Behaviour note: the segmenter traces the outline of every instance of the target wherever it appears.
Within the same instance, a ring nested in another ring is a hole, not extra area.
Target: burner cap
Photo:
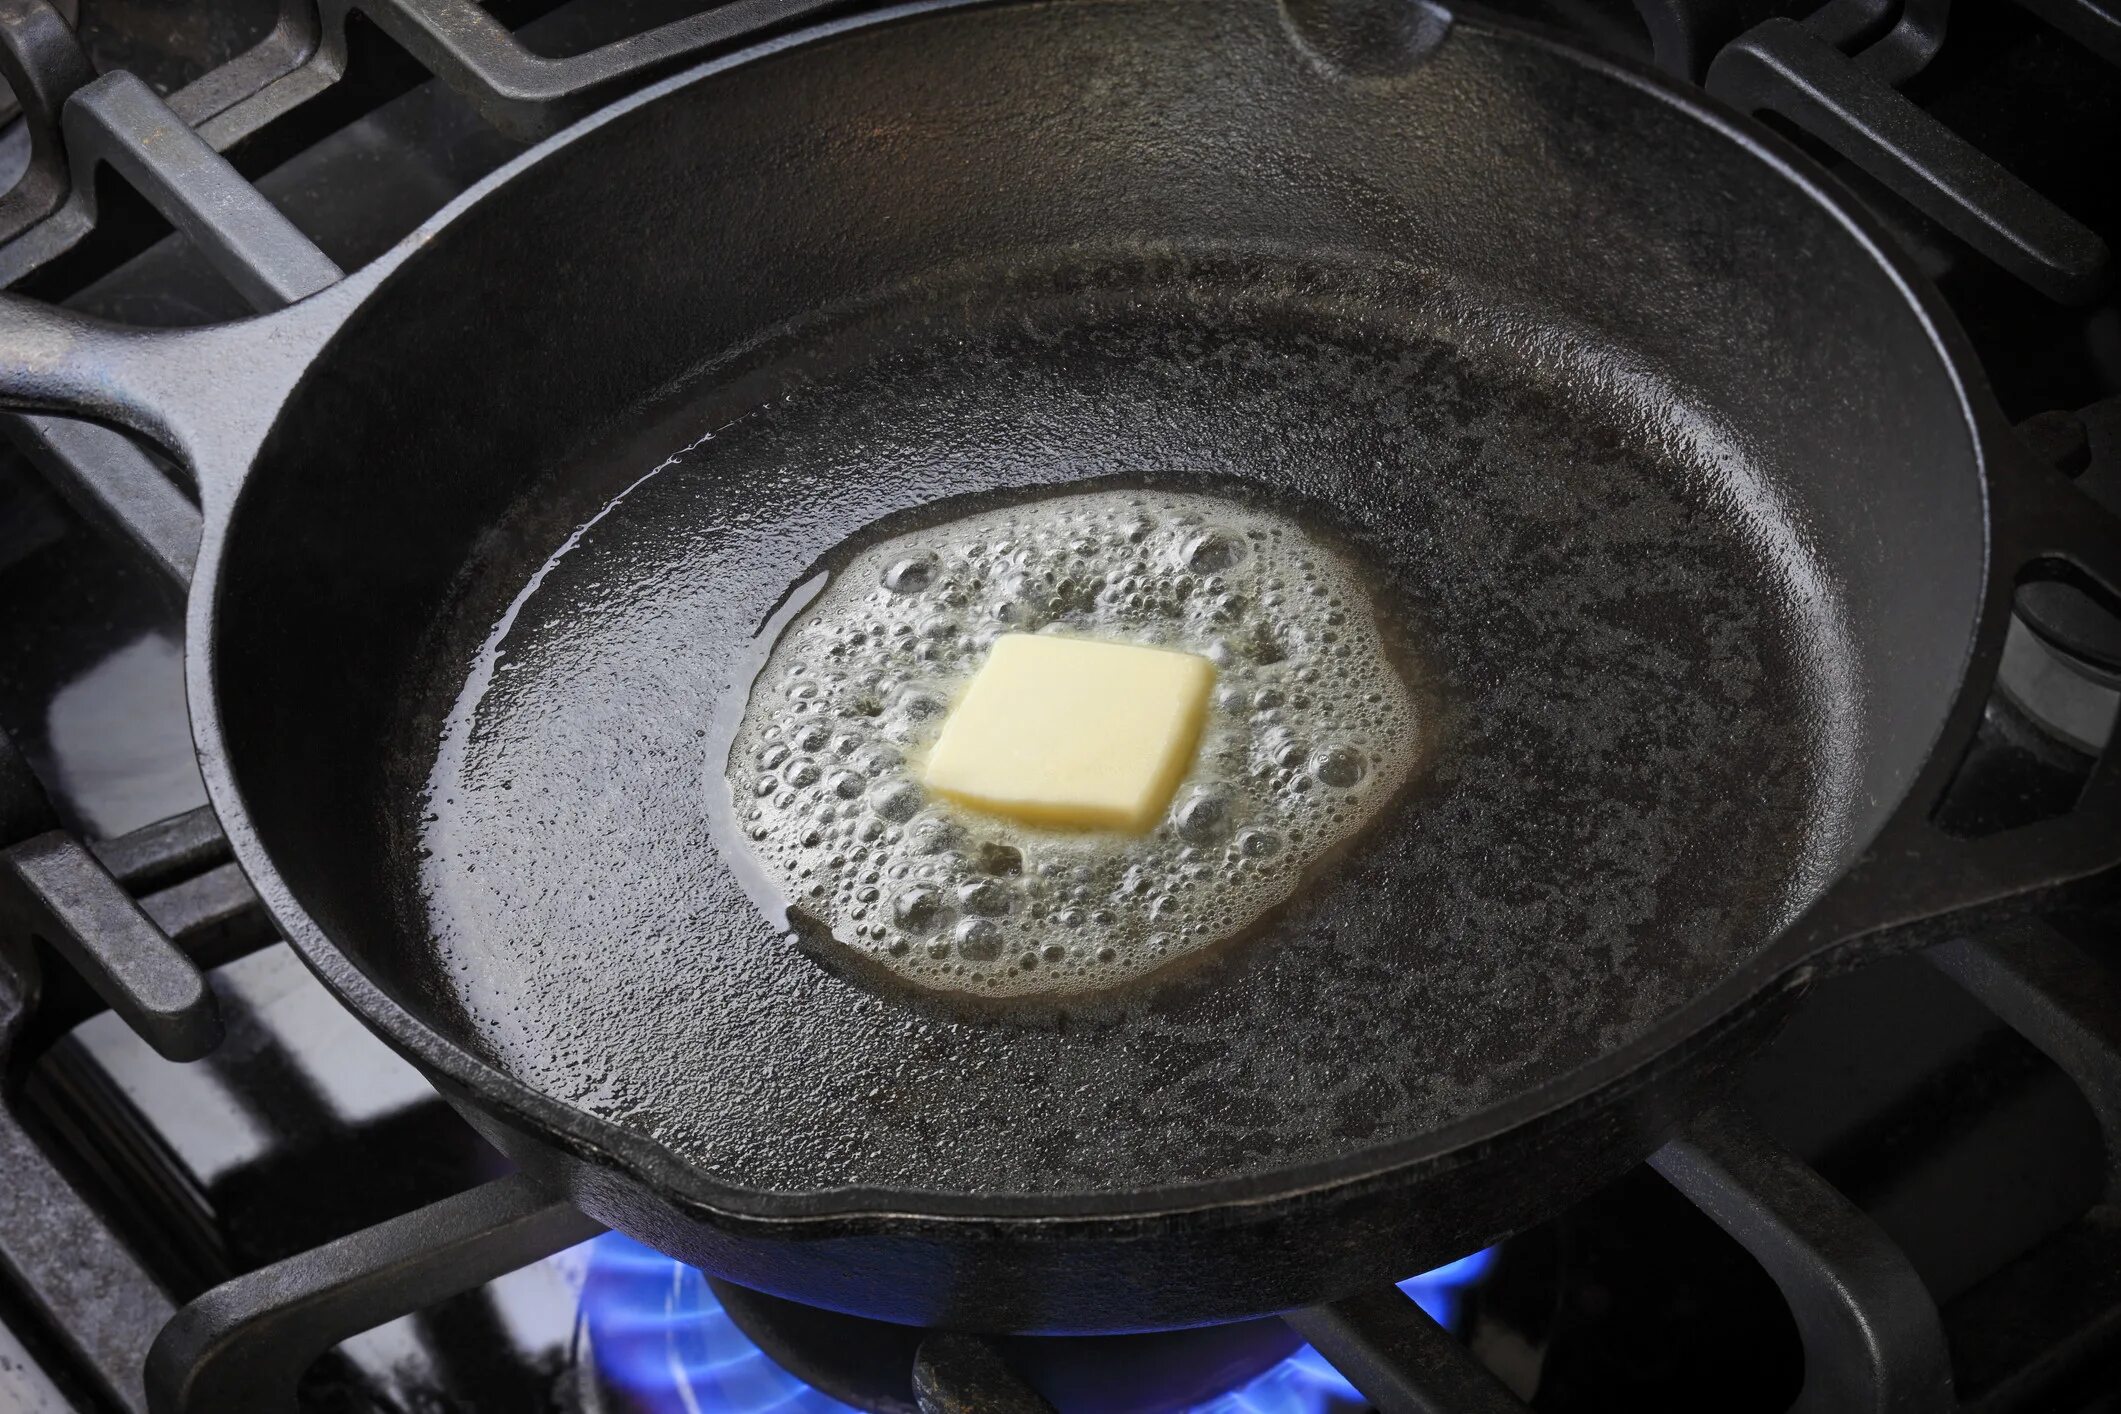
[[[2056,412],[2042,414],[2020,425],[2019,432],[2035,452],[2071,477],[2087,497],[2121,515],[2121,397],[2108,399],[2076,413]],[[2016,595],[2017,616],[2053,651],[2070,659],[2094,680],[2121,688],[2121,620],[2076,587],[2055,581],[2025,585]]]
[[[1258,1376],[1292,1354],[1302,1342],[1280,1319],[1265,1319],[1165,1333],[1078,1337],[996,1337],[995,1342],[1013,1370],[1058,1408],[1129,1414],[1156,1414],[1193,1408]],[[816,1309],[709,1278],[709,1284],[732,1321],[774,1361],[821,1392],[873,1414],[917,1414],[912,1385],[913,1356],[927,1331]]]

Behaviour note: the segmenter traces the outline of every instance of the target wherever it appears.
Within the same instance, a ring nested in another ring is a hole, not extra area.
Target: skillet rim
[[[444,229],[495,192],[595,130],[690,87],[772,55],[884,26],[962,12],[1139,0],[910,0],[887,8],[802,27],[689,68],[609,104],[529,148],[466,190],[366,267],[273,318],[322,317],[321,338],[301,376],[289,381],[218,514],[209,514],[187,611],[186,687],[202,776],[237,861],[284,937],[336,998],[455,1102],[487,1111],[511,1129],[625,1176],[668,1205],[736,1233],[808,1237],[1001,1224],[1060,1237],[1117,1237],[1160,1227],[1175,1217],[1241,1226],[1326,1194],[1342,1202],[1458,1167],[1536,1126],[1580,1122],[1680,1068],[1729,1029],[1810,982],[1819,945],[1805,927],[1849,875],[1846,868],[1822,888],[1812,905],[1731,976],[1660,1019],[1638,1038],[1438,1129],[1242,1176],[1135,1190],[1062,1194],[956,1194],[864,1186],[775,1193],[727,1183],[647,1135],[554,1098],[485,1061],[397,1002],[311,919],[275,866],[244,802],[222,733],[215,683],[218,609],[224,554],[252,468],[351,318]],[[1577,46],[1552,29],[1501,18],[1475,4],[1451,6],[1452,21],[1495,43],[1528,45],[1585,68],[1708,127],[1795,189],[1850,236],[1902,298],[1928,339],[1963,417],[1981,523],[1984,556],[1959,665],[1959,687],[1900,794],[1853,856],[1859,860],[1877,844],[1939,765],[1938,743],[1963,734],[1985,693],[1968,693],[1968,670],[1996,620],[1994,470],[1987,437],[2001,420],[1965,336],[1931,284],[1892,246],[1885,230],[1804,153],[1750,117],[1724,110],[1652,67]]]

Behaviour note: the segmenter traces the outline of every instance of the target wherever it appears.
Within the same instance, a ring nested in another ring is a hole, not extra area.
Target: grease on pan
[[[1375,817],[1414,770],[1422,736],[1413,697],[1387,653],[1358,573],[1339,553],[1287,516],[1196,494],[1111,490],[1038,500],[955,520],[882,542],[855,556],[779,638],[754,684],[727,761],[728,783],[742,835],[790,906],[838,940],[915,986],[996,996],[1109,988],[1245,931],[1299,888],[1307,872]],[[963,809],[922,788],[918,766],[957,692],[1005,632],[1056,632],[1197,652],[1217,665],[1216,689],[1191,771],[1147,834],[1053,830]]]

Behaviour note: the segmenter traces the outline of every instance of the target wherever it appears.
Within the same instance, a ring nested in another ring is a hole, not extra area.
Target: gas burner
[[[2016,609],[1999,672],[1999,696],[2055,744],[2087,759],[2097,754],[2111,736],[2121,704],[2121,616],[2090,593],[2090,585],[2063,577],[2026,583],[2017,592]],[[2019,425],[2020,435],[2033,453],[2073,481],[2090,500],[2111,510],[2121,510],[2121,396],[2075,411],[2047,411]],[[2053,755],[2054,746],[2032,743],[2026,749]]]
[[[2044,638],[2022,618],[2011,625],[1999,671],[1999,689],[2003,698],[2056,742],[2089,760],[2110,738],[2121,709],[2121,674],[2108,673]]]
[[[594,1244],[582,1295],[585,1402],[594,1414],[686,1414],[695,1410],[789,1414],[919,1414],[915,1371],[932,1332],[823,1310],[715,1280],[623,1236],[607,1235]],[[1271,1318],[1177,1331],[1094,1337],[997,1337],[990,1344],[1008,1368],[1053,1406],[1070,1414],[1349,1414],[1363,1407],[1363,1396],[1285,1322]],[[1464,1295],[1477,1286],[1494,1262],[1494,1252],[1483,1251],[1402,1283],[1400,1289],[1446,1327],[1456,1322]]]
[[[2025,584],[2017,594],[2017,616],[2002,668],[2001,687],[2011,702],[2068,747],[2094,755],[2110,736],[2121,701],[2121,617],[2093,597],[2082,584],[2058,580]],[[2121,510],[2121,396],[2072,412],[2050,412],[2028,420],[2019,430],[2034,452],[2071,479],[2086,496],[2110,510]]]

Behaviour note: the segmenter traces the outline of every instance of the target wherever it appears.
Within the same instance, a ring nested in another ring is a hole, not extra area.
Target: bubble
[[[924,689],[910,689],[900,695],[895,705],[900,714],[911,721],[922,722],[941,716],[946,712],[948,703],[940,696]]]
[[[1012,901],[1009,887],[994,879],[982,879],[962,884],[957,891],[959,902],[962,908],[969,913],[992,916],[1008,913]]]
[[[1016,847],[992,841],[984,841],[979,847],[976,865],[980,872],[994,876],[1019,876],[1023,870],[1023,855]]]
[[[1015,627],[1038,622],[1043,617],[1049,602],[1049,594],[1046,586],[1028,574],[1017,572],[1002,577],[995,585],[996,602],[995,617]]]
[[[1347,746],[1335,744],[1321,749],[1312,756],[1310,764],[1312,775],[1322,783],[1344,789],[1358,784],[1366,771],[1361,752]]]
[[[892,903],[893,921],[901,928],[916,934],[924,934],[932,931],[946,919],[948,911],[941,889],[926,885],[919,885],[902,891]]]
[[[883,587],[895,594],[906,595],[921,593],[930,587],[936,571],[935,560],[926,556],[915,556],[893,561],[879,577]]]
[[[1181,562],[1194,573],[1209,574],[1229,569],[1245,556],[1244,541],[1220,529],[1210,529],[1198,533],[1185,542],[1181,554]]]
[[[999,956],[1002,946],[1002,929],[987,918],[967,918],[960,921],[952,932],[958,954],[969,961],[980,962],[991,961]]]
[[[1225,838],[1233,824],[1233,797],[1227,789],[1215,786],[1202,786],[1187,789],[1173,813],[1175,827],[1180,838],[1191,844],[1209,844]]]
[[[867,787],[867,779],[855,771],[842,770],[834,773],[826,782],[828,788],[835,795],[843,799],[854,799],[859,797]]]
[[[911,781],[894,781],[871,795],[868,808],[884,820],[900,824],[911,819],[919,810],[923,802],[923,791]]]
[[[815,783],[819,779],[820,769],[815,762],[807,758],[797,758],[787,763],[782,773],[782,778],[789,786],[800,789]]]
[[[808,723],[797,729],[790,738],[792,745],[800,751],[814,752],[822,749],[830,739],[829,730],[820,723]]]
[[[1246,857],[1256,859],[1266,858],[1279,852],[1281,845],[1279,838],[1270,831],[1258,828],[1250,828],[1240,833],[1236,842],[1240,853]]]
[[[887,775],[901,766],[904,760],[903,754],[891,746],[881,743],[873,743],[859,750],[854,757],[854,766],[868,776],[875,777]]]
[[[928,817],[915,822],[908,830],[908,838],[915,852],[922,855],[933,855],[943,853],[955,847],[962,835],[962,830],[954,821],[940,817]]]
[[[776,742],[768,745],[758,753],[758,762],[764,769],[771,770],[779,766],[790,754],[788,747],[783,744]]]

